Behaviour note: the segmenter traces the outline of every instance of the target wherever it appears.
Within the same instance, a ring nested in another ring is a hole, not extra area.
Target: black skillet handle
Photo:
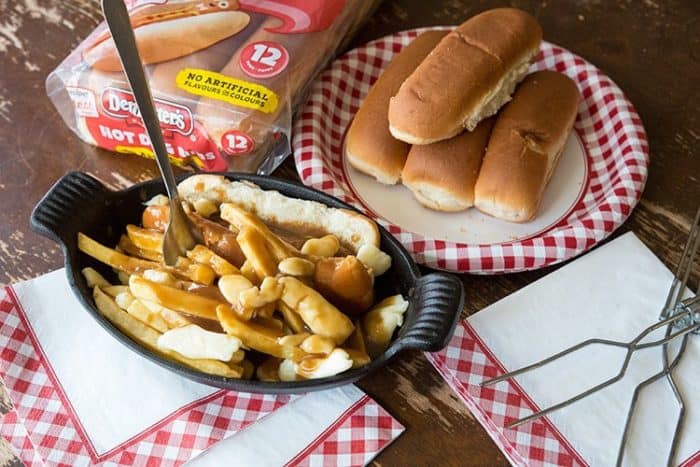
[[[90,175],[80,172],[70,172],[62,177],[46,194],[35,207],[30,217],[30,225],[32,230],[57,242],[63,243],[66,231],[72,229],[77,224],[81,224],[78,219],[87,212],[94,210],[94,206],[100,204],[108,196],[109,190],[99,181]]]
[[[464,291],[461,281],[454,275],[439,272],[423,276],[418,279],[413,295],[413,313],[408,314],[400,340],[403,348],[412,348],[432,352],[440,350],[446,346],[452,336],[464,304]]]

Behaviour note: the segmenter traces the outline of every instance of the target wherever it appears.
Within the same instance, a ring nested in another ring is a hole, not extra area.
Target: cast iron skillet
[[[144,201],[165,190],[160,180],[152,180],[118,192],[111,191],[94,178],[78,171],[67,174],[54,185],[38,204],[32,213],[30,222],[33,230],[59,243],[63,250],[68,281],[74,293],[87,311],[105,329],[126,346],[148,359],[187,378],[208,385],[240,391],[260,393],[299,393],[325,389],[351,383],[386,365],[402,349],[441,350],[451,337],[464,302],[462,283],[454,276],[437,272],[422,276],[416,265],[402,246],[387,231],[380,227],[381,249],[392,257],[392,268],[377,279],[377,298],[400,293],[410,301],[403,326],[399,328],[398,335],[384,354],[372,361],[369,365],[330,377],[293,382],[266,382],[228,378],[209,375],[181,365],[151,352],[123,334],[98,312],[81,271],[85,266],[91,266],[116,283],[115,275],[111,269],[77,250],[77,233],[82,232],[109,246],[116,244],[127,223],[139,224]],[[317,201],[333,207],[353,208],[332,197],[315,190],[284,180],[245,174],[227,173],[223,175],[232,180],[247,180],[269,190],[276,190],[288,196]]]

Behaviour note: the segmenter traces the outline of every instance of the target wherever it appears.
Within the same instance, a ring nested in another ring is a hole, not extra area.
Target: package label
[[[274,112],[278,106],[279,98],[274,92],[264,86],[231,77],[218,73],[202,69],[186,68],[179,71],[176,77],[176,86],[192,94],[215,99],[235,105],[268,113]]]
[[[66,89],[71,100],[72,101],[77,115],[81,117],[96,117],[98,114],[96,99],[92,90],[71,86],[66,86]]]

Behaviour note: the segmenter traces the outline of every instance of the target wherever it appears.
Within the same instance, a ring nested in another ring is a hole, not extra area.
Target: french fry
[[[139,249],[158,253],[162,254],[163,233],[156,230],[145,229],[134,225],[130,224],[126,226],[127,236],[135,246]]]
[[[221,213],[221,218],[225,220],[234,226],[240,231],[247,227],[253,229],[259,233],[265,241],[270,251],[277,263],[291,256],[300,256],[298,250],[282,240],[270,231],[270,229],[255,215],[232,203],[224,203],[220,205]]]
[[[164,259],[162,254],[154,251],[144,250],[135,246],[131,241],[126,235],[122,235],[118,244],[118,248],[122,250],[125,253],[131,256],[135,256],[162,264],[164,264]]]
[[[104,292],[111,297],[114,298],[119,294],[124,292],[128,292],[129,290],[128,286],[126,285],[111,285],[113,286],[101,287],[101,288],[103,292]]]
[[[346,352],[353,363],[351,368],[358,368],[368,364],[372,361],[369,356],[366,352],[362,352],[358,350],[345,347],[340,348]]]
[[[221,276],[233,274],[240,274],[240,271],[232,264],[203,245],[196,245],[193,249],[187,252],[187,257],[194,262],[210,266],[218,276]]]
[[[140,299],[140,302],[153,313],[160,315],[167,324],[170,329],[181,327],[192,324],[192,320],[184,316],[179,312],[172,310],[154,302]]]
[[[229,363],[230,364],[211,359],[190,359],[181,356],[175,352],[171,352],[177,357],[173,357],[179,360],[193,368],[206,373],[229,378],[242,378],[245,370],[240,365]]]
[[[280,320],[275,318],[269,317],[265,317],[257,316],[250,322],[259,325],[267,329],[271,330],[270,333],[272,335],[283,335],[284,323]],[[274,332],[271,331],[274,330]]]
[[[134,300],[125,311],[131,315],[149,326],[162,333],[167,332],[170,328],[163,318],[158,314],[153,312],[141,302],[138,300]]]
[[[167,268],[156,262],[128,256],[120,252],[105,246],[85,235],[78,232],[78,248],[86,254],[120,271],[130,274],[139,273],[151,269],[163,269],[172,273],[177,277],[206,285],[210,285],[214,280],[216,275],[212,269],[206,265],[196,264],[191,264],[185,268]]]
[[[129,287],[132,294],[137,298],[154,302],[159,304],[166,308],[207,319],[217,320],[216,308],[223,303],[213,299],[185,291],[153,282],[136,275],[132,275],[129,281]]]
[[[188,359],[174,352],[164,351],[158,348],[157,343],[160,333],[119,308],[117,304],[97,286],[93,290],[93,297],[97,308],[112,324],[129,337],[149,349],[200,371],[220,376],[235,378],[242,376],[243,371],[220,361],[204,359]]]
[[[127,273],[132,274],[148,269],[156,269],[160,267],[159,263],[131,257],[103,245],[87,236],[82,233],[78,233],[78,247],[80,251],[113,268]]]
[[[243,359],[237,366],[242,368],[242,372],[241,379],[250,380],[255,372],[255,367],[251,361],[247,359]]]
[[[188,258],[180,256],[179,258],[178,256],[175,266],[175,268],[181,270],[185,270],[189,268],[193,263],[193,261]]]
[[[263,353],[280,358],[288,358],[298,362],[304,356],[304,352],[298,348],[292,346],[279,344],[275,338],[267,334],[262,327],[251,323],[240,320],[230,308],[226,306],[219,306],[217,309],[217,314],[222,327],[226,332],[239,338],[245,346]]]
[[[274,319],[273,317],[276,307],[276,302],[271,302],[261,307],[256,309],[255,310],[255,317],[258,318]],[[279,321],[283,327],[285,324],[281,321]]]
[[[231,363],[239,364],[244,360],[245,356],[245,351],[242,349],[238,349],[240,350],[235,351],[232,357],[229,361]]]
[[[277,279],[284,287],[280,301],[297,313],[314,334],[318,334],[333,339],[338,345],[346,340],[353,331],[354,326],[348,317],[340,311],[315,290],[293,277],[288,276]]]
[[[278,271],[276,262],[268,248],[264,239],[257,230],[247,227],[243,227],[239,232],[236,239],[247,260],[255,271],[258,279],[262,281],[266,277],[276,275]]]
[[[355,329],[348,339],[343,344],[343,348],[348,354],[353,361],[353,368],[364,366],[370,362],[370,358],[367,352],[362,327],[360,321],[355,321]]]
[[[246,260],[242,265],[240,269],[242,275],[250,281],[254,285],[259,285],[261,281],[258,277],[252,264],[250,261]]]
[[[343,344],[343,346],[349,348],[359,350],[359,351],[366,352],[365,338],[364,337],[361,324],[359,320],[354,322],[355,328],[353,332]]]
[[[190,265],[185,271],[183,271],[185,277],[194,282],[205,285],[211,285],[216,278],[216,274],[212,268],[208,265],[195,263]],[[178,270],[175,268],[175,275],[177,275]]]
[[[86,281],[89,288],[94,288],[96,285],[102,288],[106,287],[110,287],[111,285],[99,272],[94,269],[90,267],[85,267],[81,271]]]
[[[257,367],[256,373],[256,377],[261,381],[272,382],[279,381],[279,367],[282,360],[278,358],[273,357],[269,357]]]
[[[115,269],[118,278],[121,285],[128,286],[129,279],[131,275],[123,271]]]
[[[299,314],[292,308],[280,301],[277,305],[278,309],[282,315],[286,324],[296,333],[302,333],[306,331],[306,327],[304,322]]]

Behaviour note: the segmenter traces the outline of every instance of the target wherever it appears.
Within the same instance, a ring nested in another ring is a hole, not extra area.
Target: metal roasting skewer
[[[683,429],[686,411],[686,406],[682,393],[676,383],[673,373],[682,359],[691,333],[700,333],[700,283],[693,298],[682,299],[700,246],[700,210],[699,208],[690,230],[689,237],[676,269],[675,274],[664,305],[659,316],[660,321],[652,324],[631,340],[626,342],[597,338],[588,339],[541,360],[495,378],[482,382],[481,386],[492,385],[539,368],[585,347],[596,344],[627,349],[620,369],[616,375],[566,400],[543,409],[509,424],[507,428],[513,428],[529,422],[574,403],[617,382],[624,377],[633,353],[642,349],[661,346],[662,367],[660,371],[641,382],[635,388],[628,411],[618,451],[616,465],[621,467],[632,420],[641,392],[655,382],[663,378],[668,382],[679,408],[675,429],[667,459],[667,466],[672,465]],[[650,342],[643,342],[648,335],[665,327],[664,337]],[[680,345],[675,356],[670,356],[669,344],[677,338],[681,338]]]

